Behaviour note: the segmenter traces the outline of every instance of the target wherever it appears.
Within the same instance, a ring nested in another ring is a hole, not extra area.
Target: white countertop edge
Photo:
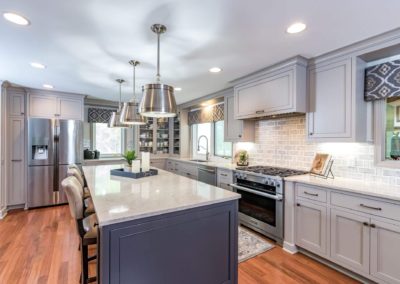
[[[308,175],[293,176],[284,178],[285,181],[292,182],[301,183],[316,186],[324,187],[330,189],[351,193],[359,194],[367,196],[386,199],[389,201],[400,201],[400,186],[383,184],[374,182],[367,182],[359,180],[346,178],[336,177],[333,179],[325,179],[317,177],[312,176],[308,174]]]
[[[165,214],[184,211],[185,210],[197,208],[226,202],[240,199],[240,195],[239,194],[235,196],[234,196],[213,201],[202,202],[200,203],[190,205],[171,208],[163,210],[149,212],[147,213],[143,213],[133,216],[118,218],[112,220],[100,222],[100,219],[98,224],[100,227],[105,226],[116,224],[129,221],[132,221],[149,217],[158,216]]]

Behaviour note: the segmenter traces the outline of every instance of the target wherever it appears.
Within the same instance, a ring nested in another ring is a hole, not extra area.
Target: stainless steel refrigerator
[[[82,161],[83,151],[83,125],[82,121],[32,118],[28,120],[28,206],[29,208],[67,203],[66,196],[61,187],[61,182],[66,176],[68,165],[72,163],[80,165]]]

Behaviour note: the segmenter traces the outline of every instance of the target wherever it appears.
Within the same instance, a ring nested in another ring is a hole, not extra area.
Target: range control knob
[[[276,182],[275,181],[271,181],[269,184],[269,185],[274,186],[276,185]]]

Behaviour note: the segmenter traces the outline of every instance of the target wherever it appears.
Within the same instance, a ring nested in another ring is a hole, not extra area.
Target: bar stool
[[[96,277],[89,277],[89,261],[94,259],[97,257],[88,257],[88,245],[97,245],[97,218],[95,214],[91,215],[88,217],[84,218],[83,211],[83,201],[81,193],[82,191],[81,186],[79,182],[74,176],[71,176],[66,178],[62,181],[61,185],[67,197],[69,205],[71,215],[76,221],[76,226],[77,232],[80,238],[81,262],[82,266],[81,283],[85,284],[96,281]]]
[[[84,183],[84,179],[76,168],[70,167],[72,168],[68,168],[67,173],[67,177],[72,176],[76,178],[80,184],[82,189],[82,193],[84,201],[85,210],[84,212],[85,216],[87,216],[95,213],[94,206],[89,192],[86,187],[86,192],[85,190]]]
[[[75,169],[78,174],[79,172],[80,177],[77,177],[80,181],[84,188],[84,194],[87,196],[84,198],[89,197],[90,197],[90,192],[87,187],[86,181],[83,173],[81,169],[78,165],[74,164],[70,164],[69,166],[68,164],[68,169]]]

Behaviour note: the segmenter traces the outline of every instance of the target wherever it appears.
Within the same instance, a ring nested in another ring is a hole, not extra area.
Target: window
[[[93,139],[93,149],[99,150],[102,156],[120,156],[123,152],[124,147],[123,142],[124,136],[124,132],[123,128],[108,128],[107,123],[92,123]]]
[[[400,102],[400,98],[396,97],[392,98],[388,98],[386,101],[386,105],[385,109],[386,111],[386,115],[385,132],[384,130],[385,138],[385,160],[400,160]]]
[[[219,121],[212,123],[192,124],[192,147],[193,157],[200,155],[205,155],[207,147],[207,141],[208,139],[208,149],[209,153],[214,153],[214,156],[227,157],[232,157],[232,142],[224,142],[224,121]],[[207,137],[207,140],[204,137],[199,140],[201,136]]]
[[[225,142],[224,139],[224,121],[216,121],[214,127],[214,134],[215,132],[214,139],[214,155],[216,156],[227,157],[231,157],[232,155],[232,142]]]
[[[193,148],[193,152],[194,156],[199,155],[204,155],[206,154],[206,150],[207,148],[210,153],[211,151],[211,138],[212,140],[211,133],[212,123],[204,123],[200,124],[196,124],[192,125],[192,132]],[[199,140],[200,136],[204,136],[208,138],[206,140],[204,137]],[[208,140],[208,144],[207,146],[207,142]]]

